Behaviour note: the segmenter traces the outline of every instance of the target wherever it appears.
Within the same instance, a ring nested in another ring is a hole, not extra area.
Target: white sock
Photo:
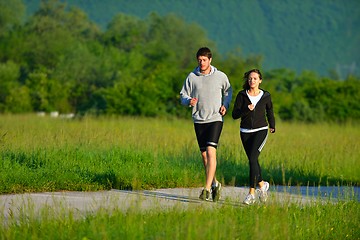
[[[252,199],[255,199],[255,195],[254,195],[250,193],[247,195],[250,195]]]
[[[266,187],[265,181],[263,185],[260,189],[264,191]]]

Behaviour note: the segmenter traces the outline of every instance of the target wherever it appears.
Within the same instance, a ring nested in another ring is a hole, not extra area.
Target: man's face
[[[200,56],[196,59],[198,60],[198,65],[200,69],[201,72],[204,73],[209,73],[210,71],[210,67],[211,61],[212,59],[205,56]]]

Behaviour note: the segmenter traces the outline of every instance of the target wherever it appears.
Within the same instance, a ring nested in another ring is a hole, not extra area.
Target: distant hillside
[[[262,55],[264,69],[287,68],[298,71],[309,70],[314,71],[321,75],[328,75],[329,71],[335,72],[342,77],[349,73],[360,75],[360,1],[356,0],[316,0],[279,0],[275,1],[261,0],[211,0],[207,1],[179,0],[134,0],[130,1],[124,0],[67,0],[68,6],[77,6],[87,13],[91,19],[105,29],[107,24],[117,13],[121,12],[144,18],[151,12],[156,12],[162,16],[172,12],[180,16],[188,22],[196,22],[208,32],[208,37],[216,42],[219,51],[226,53],[236,48],[240,48],[242,53],[246,56],[250,54]],[[23,0],[28,9],[28,16],[38,8],[40,0]]]

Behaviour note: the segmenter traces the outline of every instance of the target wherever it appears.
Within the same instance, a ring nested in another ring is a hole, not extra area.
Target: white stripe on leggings
[[[266,136],[262,143],[258,149],[258,150],[260,153],[263,148],[267,140],[268,135],[268,131],[266,135]]]

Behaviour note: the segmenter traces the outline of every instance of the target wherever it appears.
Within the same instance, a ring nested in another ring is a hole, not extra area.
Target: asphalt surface
[[[216,207],[223,206],[224,204],[236,207],[248,207],[242,203],[249,189],[242,187],[222,187],[222,198],[216,203],[212,202],[202,201],[198,198],[201,188],[185,188],[163,189],[140,191],[114,190],[93,192],[50,192],[0,195],[0,211],[3,213],[1,218],[5,224],[10,219],[16,219],[28,216],[37,216],[46,211],[56,216],[70,213],[77,217],[83,217],[89,214],[93,214],[100,210],[112,211],[116,209],[124,212],[131,211],[139,211],[164,210],[173,208],[188,209],[201,206],[208,207]],[[360,201],[360,187],[292,187],[272,186],[269,191],[269,198],[266,204],[272,202],[276,202],[282,204],[290,204],[294,203],[299,205],[314,204],[321,202],[344,200],[355,200]]]

